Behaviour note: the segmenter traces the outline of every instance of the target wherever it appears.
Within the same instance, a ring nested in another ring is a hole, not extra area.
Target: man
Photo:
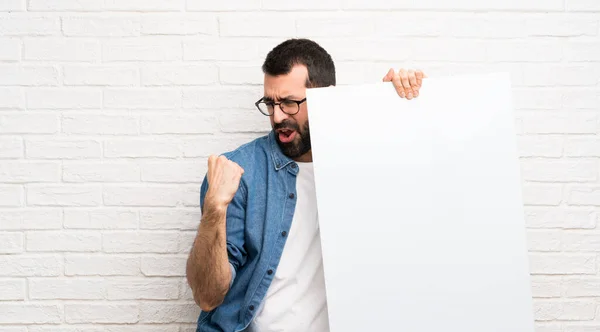
[[[187,278],[196,302],[201,308],[197,331],[251,331],[255,332],[296,331],[324,332],[329,330],[313,173],[306,95],[306,88],[332,86],[336,84],[334,64],[329,54],[315,42],[305,39],[290,39],[282,43],[269,52],[263,65],[264,79],[264,95],[256,104],[257,110],[269,117],[273,131],[221,156],[209,156],[208,171],[200,190],[202,218],[187,264]],[[410,99],[418,97],[424,74],[420,71],[390,70],[382,80],[392,82],[400,97]],[[352,135],[336,127],[332,123],[332,135]]]

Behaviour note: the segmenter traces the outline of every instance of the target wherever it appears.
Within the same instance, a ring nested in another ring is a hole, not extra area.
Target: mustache
[[[274,130],[285,129],[294,130],[299,132],[300,130],[298,124],[293,122],[284,120],[283,122],[279,123],[275,123],[273,128]]]

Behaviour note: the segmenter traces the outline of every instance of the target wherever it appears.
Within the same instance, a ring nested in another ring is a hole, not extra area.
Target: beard
[[[273,130],[282,129],[288,129],[297,131],[296,137],[293,141],[288,143],[284,143],[279,140],[279,135],[275,135],[278,145],[284,154],[288,157],[292,159],[297,158],[305,154],[311,150],[311,146],[309,124],[307,120],[303,126],[301,130],[297,123],[285,120],[281,123],[273,125]]]

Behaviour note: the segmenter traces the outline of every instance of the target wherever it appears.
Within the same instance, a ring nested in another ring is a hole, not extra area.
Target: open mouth
[[[287,129],[281,129],[277,130],[279,138],[279,140],[283,143],[288,143],[293,141],[297,133],[295,130]]]

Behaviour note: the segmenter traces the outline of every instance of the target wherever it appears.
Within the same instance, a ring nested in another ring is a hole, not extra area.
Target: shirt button
[[[290,193],[289,196],[290,199],[294,199],[295,195],[294,193]]]
[[[282,231],[281,235],[285,237],[287,234],[287,232],[286,231]]]
[[[254,306],[252,305],[250,305],[249,308],[250,311],[253,311],[254,310]]]
[[[273,270],[271,269],[270,268],[267,272],[268,275],[272,275],[273,274]]]
[[[291,166],[294,170],[297,166],[294,162]]]

